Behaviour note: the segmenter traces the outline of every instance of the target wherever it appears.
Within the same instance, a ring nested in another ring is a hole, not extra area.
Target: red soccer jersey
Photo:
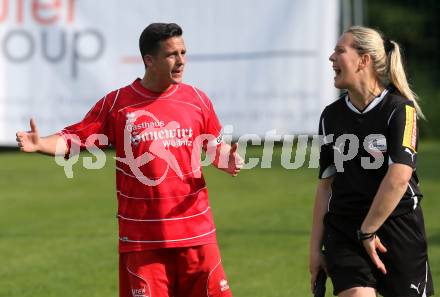
[[[216,242],[214,224],[209,204],[207,187],[201,173],[200,152],[200,142],[207,148],[215,146],[221,142],[221,126],[210,101],[206,95],[196,88],[182,83],[173,85],[163,93],[155,93],[143,87],[138,78],[132,84],[110,93],[96,103],[81,122],[65,128],[60,133],[66,141],[70,152],[73,145],[85,147],[95,140],[89,137],[95,134],[103,134],[108,138],[108,142],[116,149],[116,187],[118,203],[119,238],[119,252],[126,252],[160,248],[192,246]]]

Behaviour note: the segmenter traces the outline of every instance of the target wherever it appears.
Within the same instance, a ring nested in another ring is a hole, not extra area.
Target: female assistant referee
[[[333,282],[334,294],[343,297],[374,297],[377,292],[386,297],[396,297],[429,296],[434,294],[428,259],[423,216],[420,204],[422,197],[419,187],[416,166],[418,139],[417,118],[423,118],[423,114],[416,100],[416,96],[408,85],[402,64],[399,46],[396,42],[383,37],[380,33],[370,28],[355,26],[343,33],[330,57],[335,74],[334,83],[336,88],[348,90],[339,99],[325,108],[320,118],[319,129],[322,140],[319,176],[314,210],[310,249],[310,266],[312,289],[319,269],[325,269]],[[324,246],[325,253],[320,252]]]

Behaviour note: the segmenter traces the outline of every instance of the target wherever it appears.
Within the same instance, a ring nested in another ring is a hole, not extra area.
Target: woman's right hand
[[[324,269],[327,274],[327,272],[326,265],[324,256],[322,252],[320,251],[315,251],[310,254],[309,265],[309,269],[311,276],[311,291],[313,295],[314,291],[314,290],[318,273],[321,269]]]

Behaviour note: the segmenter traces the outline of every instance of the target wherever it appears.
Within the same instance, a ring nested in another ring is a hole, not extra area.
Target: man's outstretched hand
[[[41,141],[39,134],[35,121],[32,117],[30,120],[30,126],[31,130],[29,131],[23,132],[25,131],[20,131],[16,133],[16,139],[19,147],[21,151],[26,152],[37,152],[39,149],[40,139]]]
[[[237,143],[233,143],[230,149],[228,164],[227,172],[233,176],[237,176],[244,164],[244,160],[243,159],[237,152],[237,151],[239,144]]]
[[[244,160],[237,152],[238,147],[238,143],[235,143],[230,146],[224,143],[217,146],[217,150],[216,150],[214,158],[213,165],[219,169],[224,171],[233,176],[237,176],[244,164]]]

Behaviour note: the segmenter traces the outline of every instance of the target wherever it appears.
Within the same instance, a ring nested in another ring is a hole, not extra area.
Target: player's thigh
[[[183,249],[179,255],[178,266],[179,271],[178,276],[178,296],[205,297],[231,297],[232,295],[226,275],[224,271],[220,254],[217,244],[209,244]]]
[[[428,296],[433,293],[433,289],[432,278],[428,261],[427,246],[422,212],[419,206],[414,211],[388,220],[384,224],[379,231],[379,235],[383,243],[388,249],[387,253],[380,255],[387,268],[388,274],[380,276],[378,287],[378,291],[384,296],[406,296],[410,297],[423,295]]]
[[[376,291],[374,288],[366,287],[355,287],[343,291],[338,294],[338,297],[375,297],[377,296]]]
[[[143,251],[139,252],[125,253],[120,255],[119,271],[120,287],[120,297],[148,297],[152,296],[159,297],[174,297],[173,288],[175,281],[175,269],[173,269],[173,249],[158,249],[160,250]]]
[[[325,258],[328,273],[333,285],[333,291],[334,295],[338,295],[343,292],[355,288],[364,288],[375,291],[377,284],[377,274],[374,266],[365,250],[356,237],[356,231],[360,224],[360,220],[355,220],[351,221],[349,218],[330,215],[325,217],[325,232],[324,236]]]

